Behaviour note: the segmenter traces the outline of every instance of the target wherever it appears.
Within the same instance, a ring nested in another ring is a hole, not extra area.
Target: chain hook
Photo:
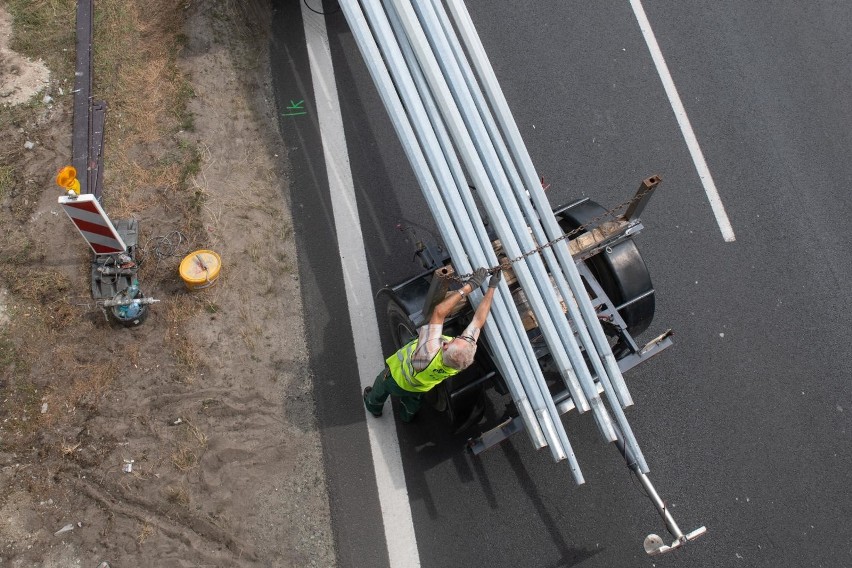
[[[648,193],[654,190],[654,186],[651,186],[638,193],[631,198],[627,200],[565,234],[522,254],[514,258],[503,257],[499,265],[486,268],[489,274],[493,274],[498,270],[508,270],[513,264],[531,256],[537,254],[561,241],[568,239],[600,221],[609,217],[614,217],[616,213],[632,204],[632,203],[641,199]],[[469,279],[472,273],[463,275],[442,275],[439,277],[461,283]],[[608,254],[612,254],[612,248],[607,246],[605,250]]]

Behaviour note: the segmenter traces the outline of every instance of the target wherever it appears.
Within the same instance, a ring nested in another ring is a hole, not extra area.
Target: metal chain
[[[535,254],[539,254],[544,250],[583,231],[590,226],[595,224],[604,219],[615,216],[616,213],[642,198],[648,193],[654,190],[656,186],[650,186],[639,192],[631,198],[612,208],[604,212],[600,215],[581,225],[571,231],[556,238],[529,251],[523,253],[512,259],[504,258],[501,264],[487,268],[488,274],[493,274],[498,270],[506,270],[513,264],[531,256]],[[461,275],[441,275],[442,278],[460,283],[464,282],[471,277],[473,273]]]

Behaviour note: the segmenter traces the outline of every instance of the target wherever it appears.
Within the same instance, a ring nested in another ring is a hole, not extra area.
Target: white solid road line
[[[344,279],[347,300],[362,388],[371,384],[381,367],[383,359],[365,252],[333,70],[324,17],[311,11],[303,1],[302,12],[317,111]],[[390,563],[392,568],[419,568],[420,563],[393,413],[387,409],[381,420],[367,415],[367,425]]]
[[[668,68],[640,0],[630,0],[631,5],[662,82],[695,165],[724,240],[729,243],[735,241],[734,232],[712,177]]]

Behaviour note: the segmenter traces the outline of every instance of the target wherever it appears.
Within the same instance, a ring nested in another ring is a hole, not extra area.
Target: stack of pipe
[[[468,182],[477,188],[478,197],[508,256],[513,259],[563,234],[550,208],[530,158],[463,1],[448,0],[449,14],[440,0],[341,0],[340,4],[458,272],[469,273],[475,267],[499,264]],[[623,410],[633,402],[565,240],[514,263],[513,269],[528,300],[555,363],[579,412],[591,410],[602,438],[625,448],[635,467],[644,474],[649,471]],[[548,446],[555,461],[568,460],[575,482],[582,485],[584,478],[505,280],[498,289],[485,330],[496,366],[504,378],[535,448]],[[609,409],[598,393],[595,378],[600,381]],[[475,305],[482,299],[481,291],[471,295]],[[563,300],[574,329],[566,318],[559,298]],[[583,359],[585,349],[592,370]]]

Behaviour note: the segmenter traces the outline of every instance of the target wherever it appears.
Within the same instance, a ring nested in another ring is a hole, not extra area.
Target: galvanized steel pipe
[[[444,204],[437,197],[437,188],[424,156],[378,48],[360,7],[353,1],[343,1],[340,5],[346,17],[356,41],[387,110],[405,152],[411,164],[434,218],[440,229],[446,244],[459,270],[472,270],[469,262]],[[535,444],[539,447],[544,446],[544,438],[537,419],[523,390],[515,388],[512,394],[518,407],[519,413]],[[509,385],[516,385],[518,381],[515,369],[511,361],[507,361],[498,353],[495,362]],[[503,346],[502,337],[492,324],[486,324],[486,329],[497,350]]]
[[[509,180],[509,184],[533,234],[534,239],[539,243],[548,242],[537,214],[525,193],[525,189],[489,107],[478,84],[465,54],[440,0],[432,0],[432,8],[440,23],[444,38],[447,42],[464,78],[468,91],[472,97],[502,166]],[[599,395],[592,376],[584,361],[582,352],[574,339],[572,331],[567,323],[557,327],[566,350],[572,368],[594,413],[601,436],[608,442],[615,441],[616,435],[610,416]],[[583,322],[574,296],[553,253],[548,247],[542,253],[552,276],[566,305],[570,318],[575,322]],[[600,376],[606,372],[594,343],[584,325],[576,325],[577,332],[596,373]]]
[[[462,168],[440,115],[395,9],[386,2],[385,6],[388,19],[426,112],[434,129],[435,141],[430,136],[421,142],[426,145],[438,144],[444,153],[444,163],[438,157],[431,163],[433,170],[440,179],[438,185],[451,216],[455,220],[466,249],[475,255],[474,264],[494,265],[497,260],[488,234],[478,215],[468,215],[471,209],[475,211],[475,204],[470,195],[459,190],[468,188]],[[507,287],[504,282],[495,296],[492,313],[513,353],[523,353],[521,357],[513,355],[514,360],[522,358],[522,365],[518,367],[521,384],[531,401],[547,438],[558,437],[561,446],[571,449],[566,435],[559,432],[560,419],[537,361]],[[390,36],[382,21],[373,21],[374,28],[381,37]],[[379,15],[371,13],[370,2],[364,2],[370,19],[380,20]],[[413,100],[408,107],[410,113],[419,113],[419,106]],[[408,85],[401,86],[397,80],[398,89],[407,93]],[[395,59],[396,55],[386,53],[386,57]],[[566,457],[564,451],[559,459]]]
[[[465,6],[461,0],[447,0],[457,28],[476,70],[490,104],[494,110],[536,210],[542,212],[549,210],[549,204],[543,192],[530,157],[483,47]],[[635,457],[642,473],[647,473],[649,469],[621,407],[632,405],[632,400],[609,344],[600,326],[593,306],[586,296],[576,293],[579,308],[598,351],[601,355],[607,372],[599,376],[627,445]],[[553,247],[563,269],[563,273],[572,289],[576,291],[584,290],[584,286],[565,242],[561,241]],[[540,214],[548,239],[555,239],[563,233],[553,215]]]

